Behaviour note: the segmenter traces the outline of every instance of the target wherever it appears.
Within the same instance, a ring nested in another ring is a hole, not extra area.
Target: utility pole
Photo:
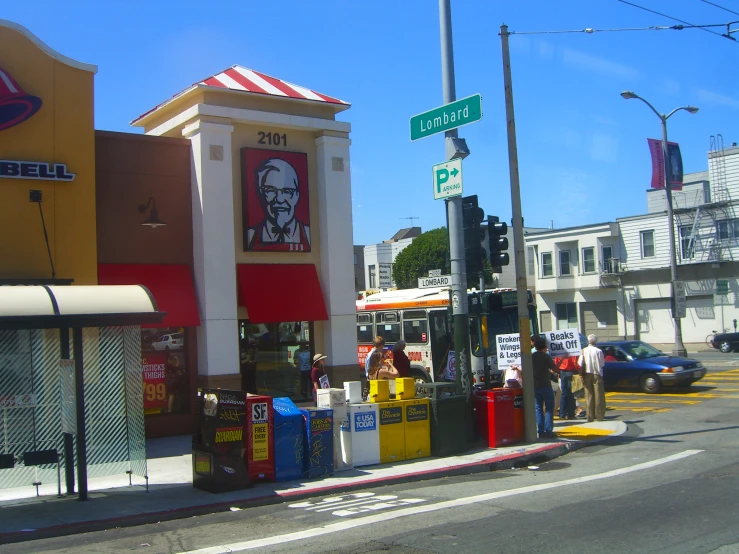
[[[456,368],[456,379],[457,393],[466,395],[469,411],[472,406],[472,386],[471,382],[467,290],[463,228],[462,196],[454,196],[446,201],[447,212],[452,283],[451,294],[454,334],[454,344]],[[456,101],[450,0],[439,0],[441,56],[443,103],[447,104]],[[454,159],[457,153],[454,141],[458,136],[457,128],[445,132],[445,153],[448,160]]]
[[[523,389],[525,425],[525,438],[527,442],[534,442],[537,438],[537,430],[535,418],[535,400],[533,386],[533,370],[530,339],[530,319],[528,309],[528,297],[525,262],[525,247],[524,240],[516,136],[509,46],[508,39],[509,35],[507,25],[501,25],[501,34],[506,112],[512,213],[512,222],[514,245],[514,256],[517,296]]]

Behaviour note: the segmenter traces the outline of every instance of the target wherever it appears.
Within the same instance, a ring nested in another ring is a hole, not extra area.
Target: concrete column
[[[328,361],[333,370],[332,386],[340,386],[341,380],[356,380],[358,373],[356,343],[356,311],[353,269],[353,247],[351,185],[349,158],[350,139],[330,136],[321,136],[316,139],[320,238],[320,272],[322,288],[330,321],[324,324],[324,348],[329,357]]]
[[[205,122],[198,120],[183,128],[183,135],[192,142],[192,207],[194,270],[195,284],[200,309],[201,325],[197,332],[199,384],[203,386],[240,389],[235,246],[231,134],[234,128],[231,124]]]

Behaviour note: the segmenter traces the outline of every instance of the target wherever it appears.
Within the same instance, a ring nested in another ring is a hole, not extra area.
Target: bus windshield
[[[489,356],[497,354],[497,344],[496,335],[517,333],[519,330],[518,313],[516,305],[500,309],[479,318],[475,317],[470,317],[470,327],[471,343],[473,346],[473,355],[478,356],[484,355],[480,348],[479,333],[477,327],[479,323],[483,337],[487,334],[487,355]],[[536,322],[536,307],[529,305],[529,336],[534,335],[538,333],[538,326]],[[482,317],[486,317],[486,321],[481,321]]]

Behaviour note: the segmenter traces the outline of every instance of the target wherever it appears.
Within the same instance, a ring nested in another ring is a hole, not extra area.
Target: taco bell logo
[[[365,431],[371,431],[376,430],[376,418],[374,412],[370,412],[362,413],[354,413],[354,426],[356,432]]]
[[[42,105],[41,99],[35,96],[27,94],[18,84],[7,71],[0,67],[0,131],[4,130],[19,124],[30,118],[39,110]]]

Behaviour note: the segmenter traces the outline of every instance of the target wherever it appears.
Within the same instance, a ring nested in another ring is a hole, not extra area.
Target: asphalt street
[[[634,411],[640,404],[619,404],[610,397],[608,415],[628,422],[628,434],[539,465],[510,470],[376,488],[335,496],[321,496],[303,501],[216,514],[175,521],[2,546],[0,552],[39,552],[100,553],[130,551],[153,553],[203,552],[212,553],[245,551],[348,554],[458,552],[702,552],[739,553],[739,529],[736,525],[739,483],[739,407],[739,368],[732,371],[710,371],[704,385],[668,396],[628,393],[645,407],[658,402],[669,410]],[[689,403],[670,403],[681,398]]]

